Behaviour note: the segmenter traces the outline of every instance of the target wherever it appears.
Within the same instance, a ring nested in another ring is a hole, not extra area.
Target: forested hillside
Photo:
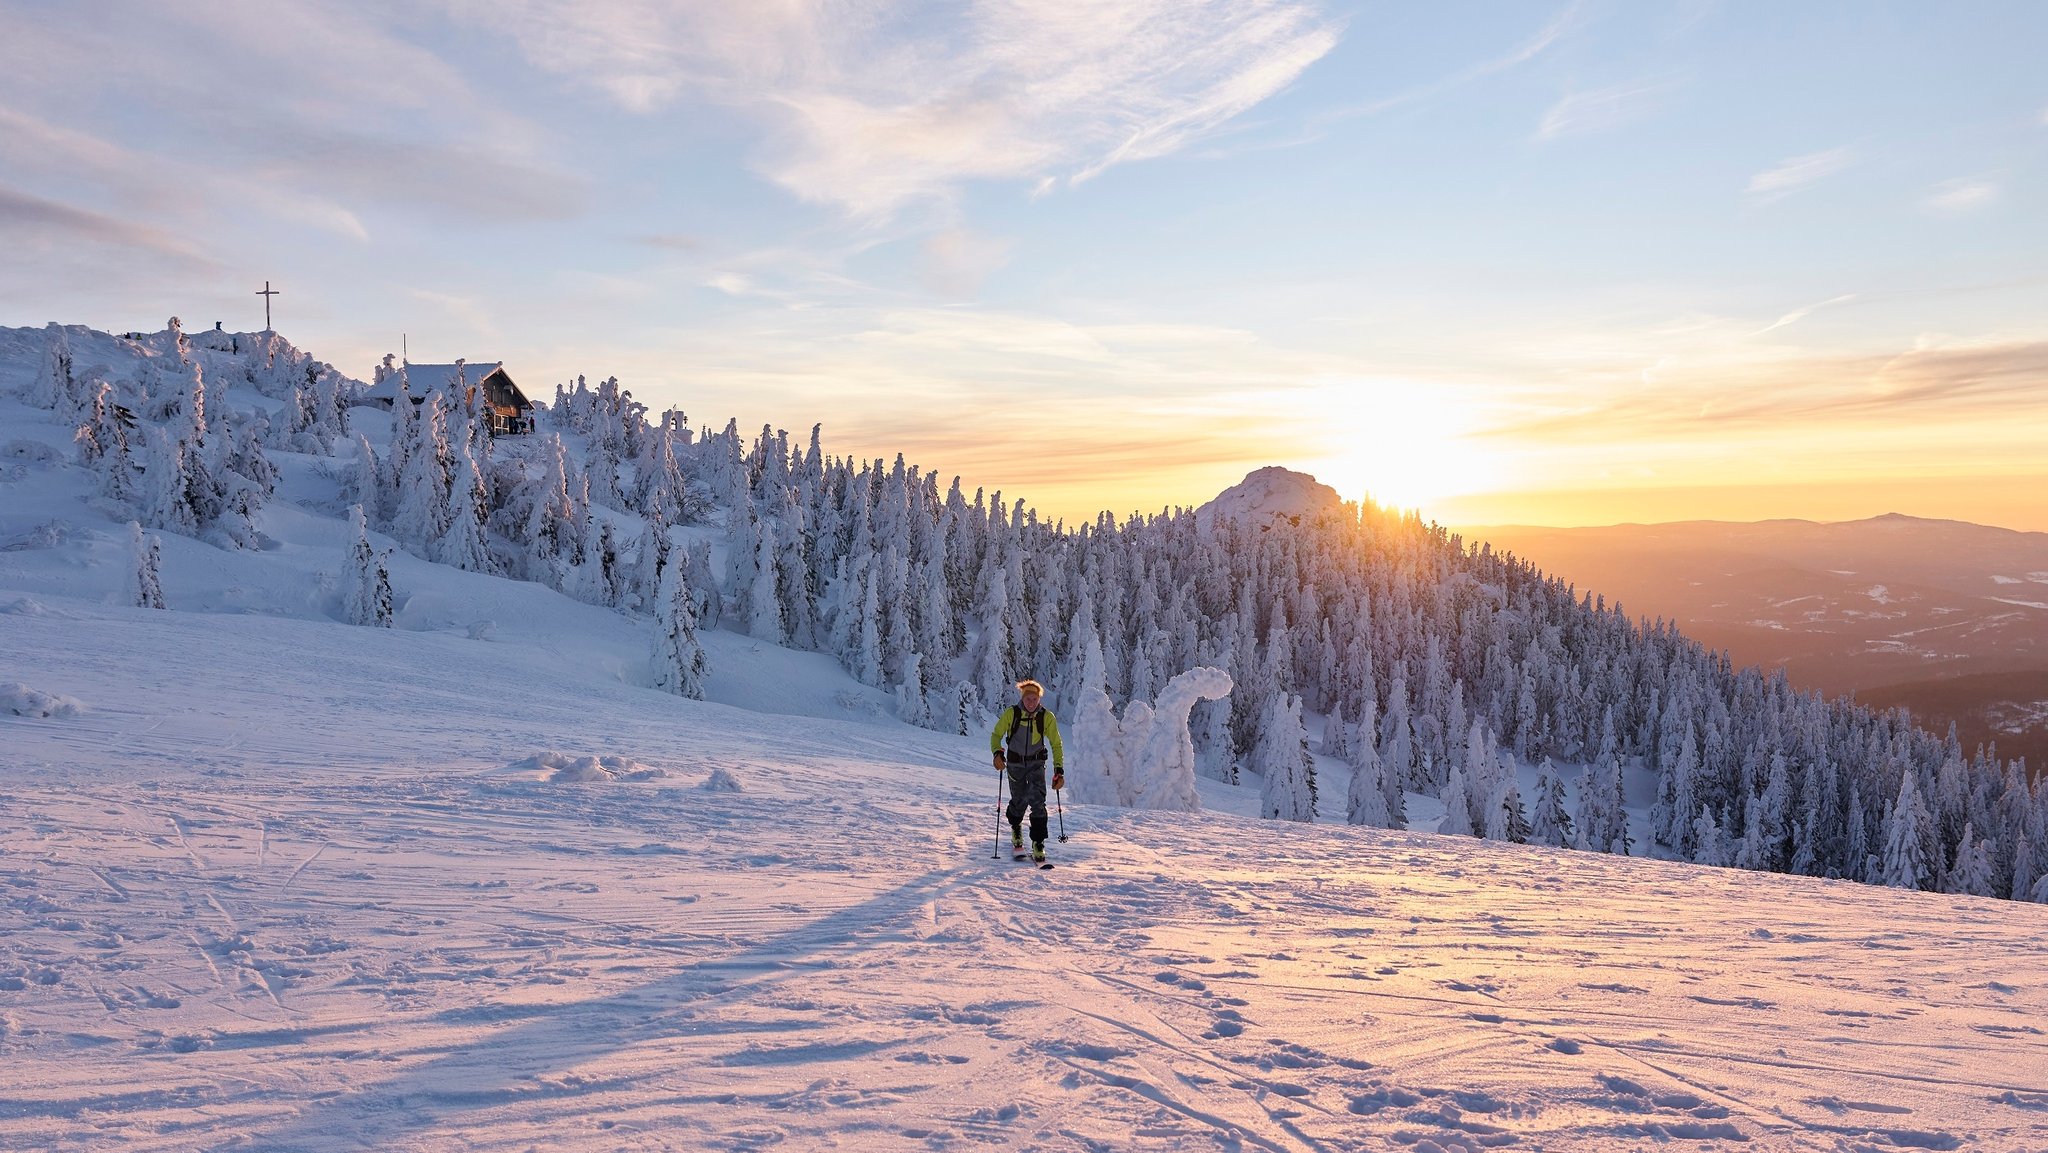
[[[1346,807],[1354,822],[1401,826],[1404,791],[1443,798],[1446,831],[1634,854],[1623,815],[1625,768],[1647,767],[1656,782],[1650,825],[1656,851],[1693,861],[1988,896],[2047,899],[2048,785],[2030,789],[2024,771],[1921,732],[1908,719],[1793,691],[1783,678],[1732,667],[1665,624],[1629,620],[1599,597],[1418,520],[1359,503],[1279,519],[1178,510],[1070,526],[907,462],[828,456],[818,427],[801,443],[779,430],[695,427],[679,409],[654,415],[615,380],[558,387],[534,437],[491,437],[469,382],[415,397],[401,365],[386,361],[404,399],[391,412],[355,406],[362,387],[271,335],[186,334],[176,328],[134,340],[59,326],[0,333],[23,399],[78,429],[75,464],[95,470],[107,515],[234,549],[262,549],[261,511],[275,485],[274,455],[301,454],[333,481],[324,514],[361,518],[354,566],[338,578],[332,614],[361,625],[390,624],[395,596],[380,548],[391,542],[436,563],[545,584],[579,600],[649,619],[653,683],[698,696],[708,669],[696,630],[730,628],[769,644],[828,652],[864,683],[890,690],[904,722],[957,733],[980,732],[1021,675],[1040,677],[1068,725],[1076,800],[1172,807],[1193,795],[1148,787],[1144,748],[1155,701],[1172,676],[1207,665],[1229,672],[1234,692],[1193,706],[1192,767],[1219,779],[1258,777],[1268,817],[1309,819],[1317,786],[1309,738],[1354,765]],[[151,546],[137,530],[137,597],[149,598]],[[1534,795],[1523,797],[1517,767],[1538,767]]]

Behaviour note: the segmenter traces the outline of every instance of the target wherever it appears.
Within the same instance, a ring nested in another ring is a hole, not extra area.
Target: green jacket
[[[1037,714],[1037,725],[1044,745],[1049,747],[1055,771],[1063,771],[1063,747],[1056,717],[1051,710],[1041,707]],[[1006,740],[1017,726],[1022,707],[1013,705],[1003,710],[990,737],[991,753],[1004,753]],[[1018,734],[1026,744],[1030,743],[1028,734]]]

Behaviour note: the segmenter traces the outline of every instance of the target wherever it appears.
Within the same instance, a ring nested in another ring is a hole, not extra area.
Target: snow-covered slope
[[[1186,815],[1067,806],[1053,873],[991,859],[995,783],[976,741],[898,726],[767,715],[626,686],[558,660],[548,644],[278,618],[109,608],[70,598],[13,596],[0,673],[81,702],[76,717],[0,717],[0,921],[0,1147],[12,1149],[898,1149],[988,1145],[1051,1150],[1526,1148],[2037,1149],[2048,1143],[2048,980],[2037,960],[2048,908],[1407,833],[1247,820],[1250,793],[1203,781],[1208,812]],[[567,782],[531,758],[541,752],[619,756],[660,773]],[[777,671],[828,696],[826,674]]]
[[[161,533],[164,611],[135,608],[130,509],[77,464],[63,423],[0,394],[0,1109],[0,1149],[896,1149],[993,1145],[1043,1149],[1630,1149],[1673,1141],[1779,1149],[2048,1147],[2043,907],[1328,824],[1258,821],[1259,791],[1194,777],[1202,811],[1181,814],[1065,804],[1049,874],[994,859],[998,796],[983,740],[898,724],[890,692],[857,682],[832,658],[714,627],[700,634],[714,671],[701,702],[655,690],[647,619],[523,582],[390,552],[395,628],[345,626],[337,587],[350,560],[346,457],[282,448],[248,548]],[[1319,820],[1342,821],[1349,770],[1319,757]],[[253,429],[262,383],[207,394]],[[80,329],[78,369],[129,347]],[[1409,822],[1433,829],[1443,803],[1408,792]],[[694,523],[672,529],[678,551],[712,544]],[[382,440],[381,415],[354,409],[354,432]],[[28,381],[0,347],[0,392]],[[1652,791],[1632,764],[1637,822]]]
[[[1222,492],[1197,510],[1198,522],[1206,527],[1219,520],[1232,521],[1263,527],[1278,521],[1295,523],[1341,509],[1343,502],[1336,490],[1319,482],[1312,476],[1276,466],[1267,466],[1249,473],[1244,480]]]

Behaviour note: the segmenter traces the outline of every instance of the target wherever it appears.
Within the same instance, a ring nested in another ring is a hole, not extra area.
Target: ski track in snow
[[[9,619],[0,672],[90,700],[79,717],[5,720],[0,796],[0,1148],[66,1150],[1001,1148],[1052,1150],[2037,1149],[2048,1147],[2048,981],[2039,962],[2048,909],[1387,831],[1071,807],[1053,873],[991,859],[994,794],[979,742],[875,723],[755,714],[564,676],[536,649],[268,618],[141,612],[74,602],[60,616]],[[555,784],[507,767],[540,749],[623,754],[670,775],[642,782]],[[698,787],[723,768],[743,792]]]

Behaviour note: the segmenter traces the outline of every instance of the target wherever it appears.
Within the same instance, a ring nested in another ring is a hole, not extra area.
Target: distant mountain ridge
[[[2048,534],[1891,514],[1855,521],[1680,522],[1577,528],[1487,525],[1462,531],[1623,605],[1632,616],[1676,620],[1688,635],[1742,663],[1785,669],[1796,685],[1835,694],[1851,693],[1878,707],[1906,706],[1938,732],[1955,721],[1966,746],[1995,741],[2005,756],[2024,755],[2037,769],[2048,757]]]

